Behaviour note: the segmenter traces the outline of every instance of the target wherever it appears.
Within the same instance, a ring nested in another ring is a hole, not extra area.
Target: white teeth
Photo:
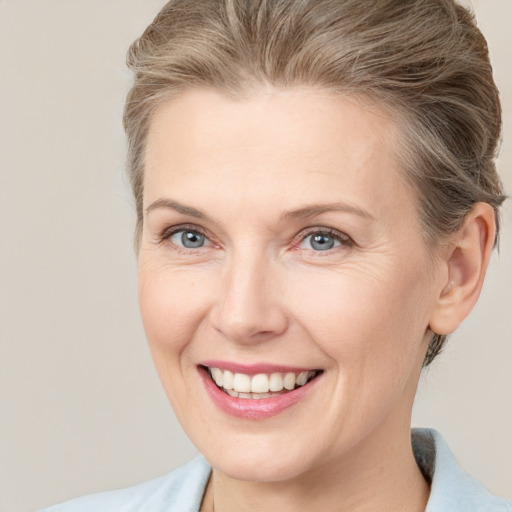
[[[236,398],[253,399],[260,399],[273,397],[279,395],[279,393],[239,393],[233,390],[224,390],[227,394],[231,396]]]
[[[299,374],[296,379],[296,383],[298,386],[302,386],[306,384],[308,377],[308,373],[310,372],[304,371]]]
[[[253,398],[259,399],[264,398],[269,398],[275,395],[272,393],[260,393],[258,394],[253,395]]]
[[[241,373],[234,373],[228,370],[222,370],[219,368],[210,367],[209,370],[212,380],[229,395],[234,397],[248,399],[255,399],[268,398],[282,394],[283,389],[289,391],[293,390],[297,387],[303,386],[318,373],[315,371],[306,371],[300,372],[297,376],[294,372],[289,372],[285,374],[279,373],[273,373],[269,375],[261,373],[251,376]]]
[[[233,381],[233,389],[238,392],[247,393],[251,392],[251,380],[248,375],[239,373],[235,373]]]
[[[223,383],[222,387],[226,390],[229,390],[233,389],[233,385],[234,375],[231,371],[227,370],[226,369],[223,373]]]
[[[223,385],[223,371],[218,368],[212,368],[211,370],[211,374],[213,379],[217,385],[217,386],[222,387]]]
[[[251,384],[251,392],[256,393],[268,393],[269,389],[269,380],[266,374],[258,374],[252,377]]]
[[[293,390],[295,387],[296,380],[295,375],[294,373],[287,373],[284,378],[283,381],[284,388],[288,390]]]
[[[270,377],[269,387],[270,391],[275,392],[281,391],[283,388],[283,379],[281,374],[279,373],[272,373]]]

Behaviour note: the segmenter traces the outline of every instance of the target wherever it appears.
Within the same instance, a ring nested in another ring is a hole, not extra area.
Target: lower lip
[[[232,397],[217,387],[217,386],[208,375],[206,370],[202,368],[198,368],[201,377],[208,393],[213,402],[224,412],[232,416],[245,419],[258,420],[273,417],[297,403],[306,397],[315,386],[321,375],[317,376],[305,385],[294,390],[274,397],[261,399],[245,399]]]

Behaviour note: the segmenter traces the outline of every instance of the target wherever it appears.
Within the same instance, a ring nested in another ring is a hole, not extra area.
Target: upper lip
[[[265,363],[258,363],[246,364],[217,360],[210,360],[206,361],[203,361],[198,365],[211,368],[217,368],[230,371],[234,373],[241,373],[249,375],[278,373],[298,373],[306,371],[312,371],[319,370],[319,368],[288,366],[288,365]]]

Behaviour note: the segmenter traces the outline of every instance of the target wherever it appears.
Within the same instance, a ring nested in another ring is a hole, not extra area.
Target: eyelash
[[[338,247],[347,249],[353,247],[355,244],[351,237],[343,233],[332,228],[327,228],[313,227],[301,232],[295,237],[293,244],[294,249],[299,250],[298,246],[302,243],[309,237],[313,235],[321,235],[328,236],[341,244],[336,247],[322,251],[310,249],[302,249],[318,255],[326,255],[330,254]],[[176,225],[165,230],[159,235],[158,244],[169,242],[173,235],[183,231],[188,231],[199,234],[207,239],[211,242],[211,239],[205,230],[198,226],[194,225]],[[199,249],[191,249],[179,246],[171,243],[173,250],[186,253],[197,251]]]

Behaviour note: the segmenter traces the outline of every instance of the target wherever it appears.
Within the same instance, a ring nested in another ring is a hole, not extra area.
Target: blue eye
[[[326,251],[341,245],[341,241],[336,238],[328,233],[322,232],[317,232],[309,235],[304,238],[300,245],[302,249],[303,248],[312,250],[317,251]]]
[[[193,230],[179,230],[173,234],[170,238],[171,242],[176,245],[189,249],[195,249],[203,247],[210,244],[208,240],[203,234]]]

